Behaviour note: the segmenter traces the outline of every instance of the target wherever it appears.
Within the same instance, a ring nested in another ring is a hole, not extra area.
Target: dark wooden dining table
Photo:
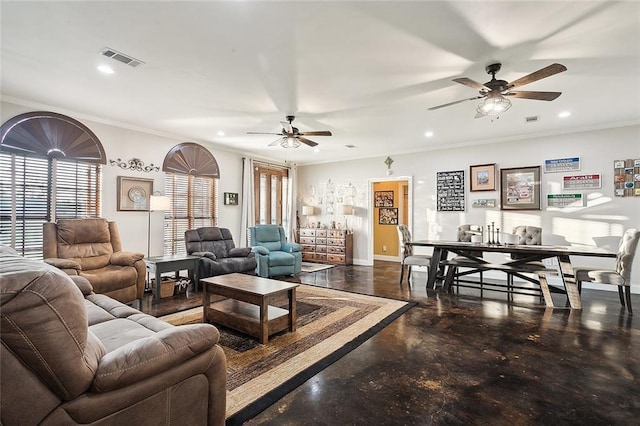
[[[618,254],[597,247],[579,246],[525,245],[477,243],[435,240],[416,240],[408,243],[415,247],[433,247],[433,252],[427,282],[427,288],[435,289],[436,281],[443,278],[443,272],[449,252],[469,258],[469,267],[473,267],[473,261],[482,269],[491,269],[507,271],[511,268],[517,270],[519,265],[529,262],[541,261],[552,258],[556,258],[560,268],[560,274],[571,308],[578,309],[582,308],[580,297],[571,262],[570,256],[577,256],[611,258],[615,258]],[[488,253],[498,253],[515,254],[518,259],[511,259],[499,264],[489,262],[472,254],[477,252]],[[545,298],[546,306],[554,307],[546,280],[541,277],[540,281],[541,289]]]

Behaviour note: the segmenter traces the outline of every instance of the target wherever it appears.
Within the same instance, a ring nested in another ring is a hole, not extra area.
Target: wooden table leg
[[[437,275],[438,275],[442,253],[442,249],[438,247],[434,247],[434,248],[428,273],[428,278],[426,288],[429,289],[429,288],[434,289]]]
[[[297,306],[296,299],[296,287],[288,291],[289,303],[289,328],[291,332],[296,331],[296,321],[297,317],[296,304]]]
[[[157,264],[155,267],[155,284],[154,301],[157,305],[160,301],[160,294],[161,280],[161,276],[160,267],[159,269]]]
[[[538,273],[539,284],[545,300],[545,305],[548,307],[554,307],[554,305],[553,301],[545,274],[541,272]]]
[[[211,302],[210,296],[208,292],[208,287],[206,283],[204,283],[203,286],[203,323],[207,323],[208,322],[207,313],[208,307],[210,306]]]
[[[582,309],[580,296],[575,279],[569,256],[565,255],[558,256],[558,261],[560,266],[561,274],[569,302],[572,309]]]
[[[264,344],[268,344],[268,336],[269,332],[268,327],[268,305],[265,298],[262,296],[260,306],[260,324],[261,330],[260,343]]]

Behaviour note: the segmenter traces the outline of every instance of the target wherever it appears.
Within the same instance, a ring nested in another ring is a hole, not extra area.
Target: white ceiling
[[[90,1],[78,2],[1,2],[1,35],[2,95],[5,100],[45,108],[50,105],[77,118],[90,118],[194,141],[204,142],[270,159],[310,163],[379,156],[640,123],[640,2],[581,1],[365,2],[262,2],[240,0],[211,2]],[[498,78],[511,81],[558,61],[569,71],[518,88],[523,90],[562,91],[562,96],[552,102],[514,99],[512,108],[496,120],[474,118],[477,100],[429,112],[426,108],[478,95],[475,90],[450,81],[462,75],[482,83],[490,79],[483,68],[495,60],[504,64]],[[247,131],[280,132],[280,121],[294,113],[299,130],[332,130],[333,137],[309,137],[319,143],[320,153],[304,145],[295,150],[268,146],[277,136],[246,135]],[[106,46],[147,62],[135,69],[97,54]],[[111,64],[116,74],[106,76],[95,69],[99,64]],[[527,116],[540,116],[537,123],[524,123]],[[560,111],[571,111],[570,118],[557,118]],[[429,130],[435,134],[429,139],[423,135]]]

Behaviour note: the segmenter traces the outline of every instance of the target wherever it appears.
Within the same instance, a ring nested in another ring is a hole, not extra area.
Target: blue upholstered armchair
[[[257,263],[256,274],[262,277],[268,277],[297,274],[301,272],[301,265],[302,259],[301,246],[296,243],[287,243],[283,227],[272,225],[257,225],[248,229],[249,245],[255,254],[257,259]]]

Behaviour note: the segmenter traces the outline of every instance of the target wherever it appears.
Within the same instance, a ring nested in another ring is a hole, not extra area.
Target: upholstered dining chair
[[[402,224],[397,226],[397,229],[399,238],[402,261],[401,262],[401,271],[399,284],[402,288],[405,266],[408,267],[407,276],[407,282],[409,287],[411,287],[411,276],[412,266],[423,266],[427,267],[427,272],[429,269],[432,256],[428,255],[421,255],[413,254],[413,247],[409,244],[412,240],[410,231],[406,225]]]
[[[462,224],[457,227],[457,241],[462,242],[471,242],[474,235],[483,237],[483,229],[482,225],[466,224]],[[450,267],[456,268],[456,277],[455,284],[457,288],[459,285],[459,281],[458,268],[463,267],[467,264],[469,268],[473,268],[474,264],[478,264],[475,261],[459,254],[452,259],[456,266],[451,265]],[[476,271],[479,272],[479,276],[481,297],[483,293],[483,270]],[[482,257],[483,253],[482,251],[469,251],[468,253],[473,256],[480,258]],[[474,270],[465,272],[463,275],[468,275],[475,272]]]
[[[592,282],[606,284],[617,285],[621,304],[624,308],[626,299],[626,306],[629,313],[632,314],[630,283],[631,277],[631,270],[633,261],[640,237],[640,230],[632,228],[626,230],[621,239],[616,258],[615,269],[604,269],[596,267],[575,266],[574,273],[579,293],[582,289],[582,282]]]
[[[542,227],[520,225],[513,228],[512,234],[517,235],[517,245],[542,245]],[[532,261],[524,264],[524,266],[529,266],[539,268],[538,278],[546,278],[542,271],[546,268],[545,264],[540,261]],[[507,285],[511,288],[513,285],[513,275],[507,272]],[[512,259],[516,260],[522,257],[522,255],[515,254],[511,254]]]

